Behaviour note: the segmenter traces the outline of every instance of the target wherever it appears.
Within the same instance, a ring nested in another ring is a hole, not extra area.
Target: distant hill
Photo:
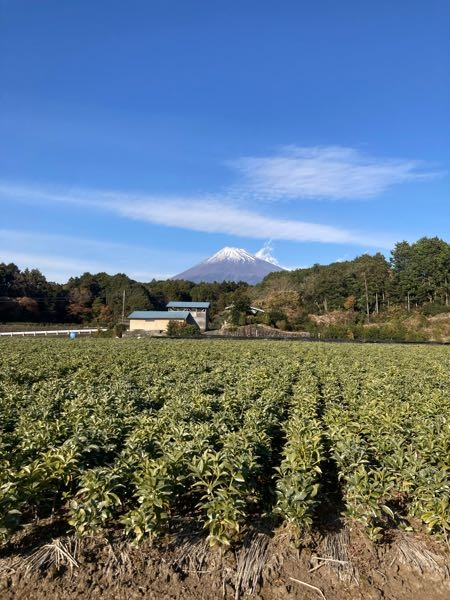
[[[252,284],[258,283],[267,275],[272,272],[284,271],[281,267],[268,261],[259,258],[243,249],[230,247],[225,247],[215,254],[198,264],[187,270],[172,277],[172,280],[182,279],[197,283],[204,282],[242,281]]]

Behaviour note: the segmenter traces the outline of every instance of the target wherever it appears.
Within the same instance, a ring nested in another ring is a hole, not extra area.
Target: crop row
[[[386,527],[411,527],[421,521],[430,532],[446,538],[450,530],[449,482],[450,430],[450,350],[445,347],[337,345],[258,341],[116,340],[7,339],[0,342],[0,534],[5,541],[19,527],[51,515],[64,519],[78,535],[91,535],[111,526],[120,526],[135,543],[148,536],[162,535],[189,525],[206,529],[211,544],[229,544],[245,528],[265,518],[274,526],[285,522],[299,535],[322,521],[326,512],[360,523],[374,541],[382,539]]]

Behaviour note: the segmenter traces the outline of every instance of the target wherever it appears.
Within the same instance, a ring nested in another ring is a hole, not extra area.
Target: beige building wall
[[[196,310],[188,307],[181,308],[169,308],[168,311],[183,310],[189,312],[199,327],[201,331],[206,331],[208,327],[209,313],[209,309],[200,309]]]
[[[208,319],[208,314],[207,309],[202,309],[200,310],[189,310],[189,311],[202,331],[204,331],[207,329]]]
[[[169,321],[175,319],[151,319],[147,320],[143,319],[130,319],[129,331],[143,330],[146,331],[166,331]],[[176,322],[183,322],[183,319],[177,319]]]

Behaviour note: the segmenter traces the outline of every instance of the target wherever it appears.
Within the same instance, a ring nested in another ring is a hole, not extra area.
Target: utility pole
[[[370,321],[370,315],[369,304],[368,289],[366,273],[365,270],[363,274],[364,276],[365,293],[366,305],[366,310],[368,324]]]
[[[123,325],[125,322],[125,303],[126,293],[124,288],[123,292],[122,305],[122,315],[121,324]]]

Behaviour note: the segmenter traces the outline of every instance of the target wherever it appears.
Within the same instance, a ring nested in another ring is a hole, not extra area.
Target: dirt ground
[[[204,537],[193,533],[134,548],[117,534],[77,541],[73,537],[55,536],[54,528],[29,531],[0,550],[0,599],[5,600],[65,600],[80,599],[131,600],[236,600],[250,598],[266,600],[448,600],[450,596],[450,555],[445,544],[436,542],[425,536],[396,532],[388,544],[374,546],[360,532],[343,529],[310,538],[301,549],[297,549],[286,531],[279,531],[274,536],[259,532],[248,533],[238,548],[223,551],[209,547]]]

